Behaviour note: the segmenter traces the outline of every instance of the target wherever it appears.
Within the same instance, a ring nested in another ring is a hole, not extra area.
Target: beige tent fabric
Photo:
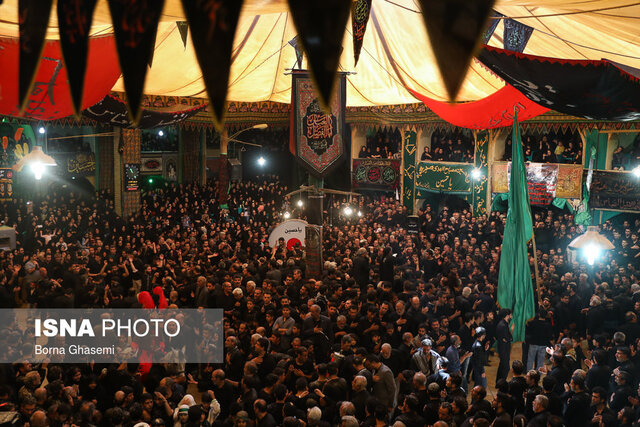
[[[350,26],[345,31],[340,70],[349,72],[347,87],[347,105],[352,106],[384,105],[417,102],[404,87],[405,85],[437,100],[446,100],[446,91],[441,80],[417,4],[414,0],[373,0],[372,12],[358,65],[354,66]],[[571,59],[609,59],[640,69],[640,2],[625,0],[498,0],[495,9],[507,17],[513,17],[535,30],[524,53]],[[290,102],[290,77],[286,71],[295,64],[295,51],[287,42],[297,34],[288,13],[287,0],[246,0],[236,35],[228,99],[235,101],[263,101]],[[184,18],[180,0],[166,0],[156,43],[153,65],[149,70],[144,93],[162,95],[206,97],[190,36],[185,49],[175,23]],[[458,101],[468,101],[486,97],[503,86],[503,82],[474,60],[458,97]],[[17,0],[5,0],[0,7],[0,36],[17,36]],[[106,0],[99,0],[91,34],[104,34],[113,31]],[[502,47],[503,26],[500,22],[489,44]],[[54,9],[47,37],[57,39],[57,23]],[[117,91],[124,91],[121,78],[113,88]]]

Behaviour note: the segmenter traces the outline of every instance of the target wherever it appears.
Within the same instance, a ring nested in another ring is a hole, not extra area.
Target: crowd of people
[[[522,138],[525,161],[541,163],[581,164],[583,147],[582,141],[579,135],[575,133],[569,135],[545,134],[540,135],[532,134],[524,134]],[[505,161],[510,161],[512,151],[511,147],[512,141],[510,137],[506,141],[504,154],[502,160]]]
[[[402,136],[398,127],[393,128],[386,128],[370,129],[366,136],[366,143],[361,148],[358,154],[358,158],[400,158],[400,152],[402,141]]]
[[[268,230],[281,219],[287,188],[276,180],[232,183],[228,210],[216,203],[216,183],[172,185],[144,195],[139,212],[126,219],[115,214],[109,194],[86,197],[56,186],[32,203],[19,199],[2,204],[0,220],[17,231],[17,250],[0,252],[0,307],[141,307],[140,294],[152,293],[152,304],[181,308],[207,307],[224,309],[224,363],[177,366],[163,363],[145,367],[133,360],[124,364],[0,364],[0,422],[37,426],[357,426],[585,426],[631,426],[639,417],[640,276],[640,220],[601,226],[616,248],[591,267],[567,253],[566,245],[578,232],[571,216],[551,209],[535,211],[535,232],[549,236],[539,248],[540,298],[536,317],[528,322],[522,360],[511,360],[511,311],[497,307],[496,298],[504,215],[496,212],[473,218],[469,210],[432,209],[428,204],[418,211],[418,234],[407,231],[407,209],[390,197],[358,198],[363,217],[341,215],[339,201],[327,205],[323,235],[324,267],[322,277],[308,277],[305,252],[300,246],[268,245]],[[486,366],[493,352],[498,374],[489,378]]]
[[[640,136],[636,136],[632,145],[625,147],[618,145],[613,152],[612,157],[612,168],[615,170],[632,170],[640,166]]]
[[[473,163],[474,159],[474,143],[473,138],[470,134],[463,132],[449,132],[435,131],[431,137],[431,145],[425,147],[421,155],[421,161],[441,161],[454,162]]]

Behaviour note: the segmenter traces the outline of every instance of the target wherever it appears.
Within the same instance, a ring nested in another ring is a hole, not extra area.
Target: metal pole
[[[542,298],[540,286],[540,281],[538,265],[537,249],[536,245],[535,234],[535,226],[532,233],[532,243],[534,255],[534,268],[536,283],[536,292],[538,300],[538,304],[542,304]]]

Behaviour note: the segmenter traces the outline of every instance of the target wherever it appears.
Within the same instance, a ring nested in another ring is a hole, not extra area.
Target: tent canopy
[[[354,67],[351,27],[350,22],[345,30],[340,70],[351,72],[347,84],[347,105],[352,106],[386,105],[418,102],[406,87],[437,100],[446,100],[447,96],[416,1],[411,0],[374,0],[359,62]],[[640,5],[626,0],[498,0],[494,9],[506,17],[510,17],[535,29],[523,53],[569,59],[607,59],[640,69]],[[286,72],[295,64],[295,50],[287,43],[297,35],[285,0],[245,0],[235,39],[228,100],[254,102],[263,101],[290,102],[291,77]],[[185,20],[180,0],[166,0],[162,18],[159,26],[152,68],[148,72],[145,87],[146,94],[207,98],[200,72],[190,35],[185,49],[176,22]],[[473,61],[458,97],[458,101],[477,100],[490,95],[504,86],[503,81],[484,68],[479,62]],[[18,0],[5,0],[0,7],[0,36],[18,37]],[[92,35],[113,32],[106,0],[99,0],[94,17]],[[502,48],[503,24],[501,20],[488,44]],[[52,11],[47,38],[56,39],[58,31],[56,13]],[[114,87],[113,91],[124,91],[121,78]]]

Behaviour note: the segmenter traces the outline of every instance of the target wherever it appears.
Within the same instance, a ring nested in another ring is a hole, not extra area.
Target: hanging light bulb
[[[284,211],[284,215],[283,215],[285,219],[289,219],[291,215],[287,210],[285,213]]]
[[[347,216],[351,216],[353,214],[353,210],[348,204],[344,209],[344,214]]]
[[[297,202],[297,206],[301,208],[305,205],[304,204],[302,200],[300,198]]]
[[[31,171],[32,171],[34,175],[36,180],[41,180],[42,176],[44,172],[44,164],[40,162],[34,162],[30,164]]]
[[[586,258],[589,265],[593,265],[597,259],[601,257],[604,251],[614,249],[614,245],[604,236],[598,232],[598,227],[594,226],[588,226],[587,231],[574,239],[568,246],[571,249],[581,251],[585,258]]]

